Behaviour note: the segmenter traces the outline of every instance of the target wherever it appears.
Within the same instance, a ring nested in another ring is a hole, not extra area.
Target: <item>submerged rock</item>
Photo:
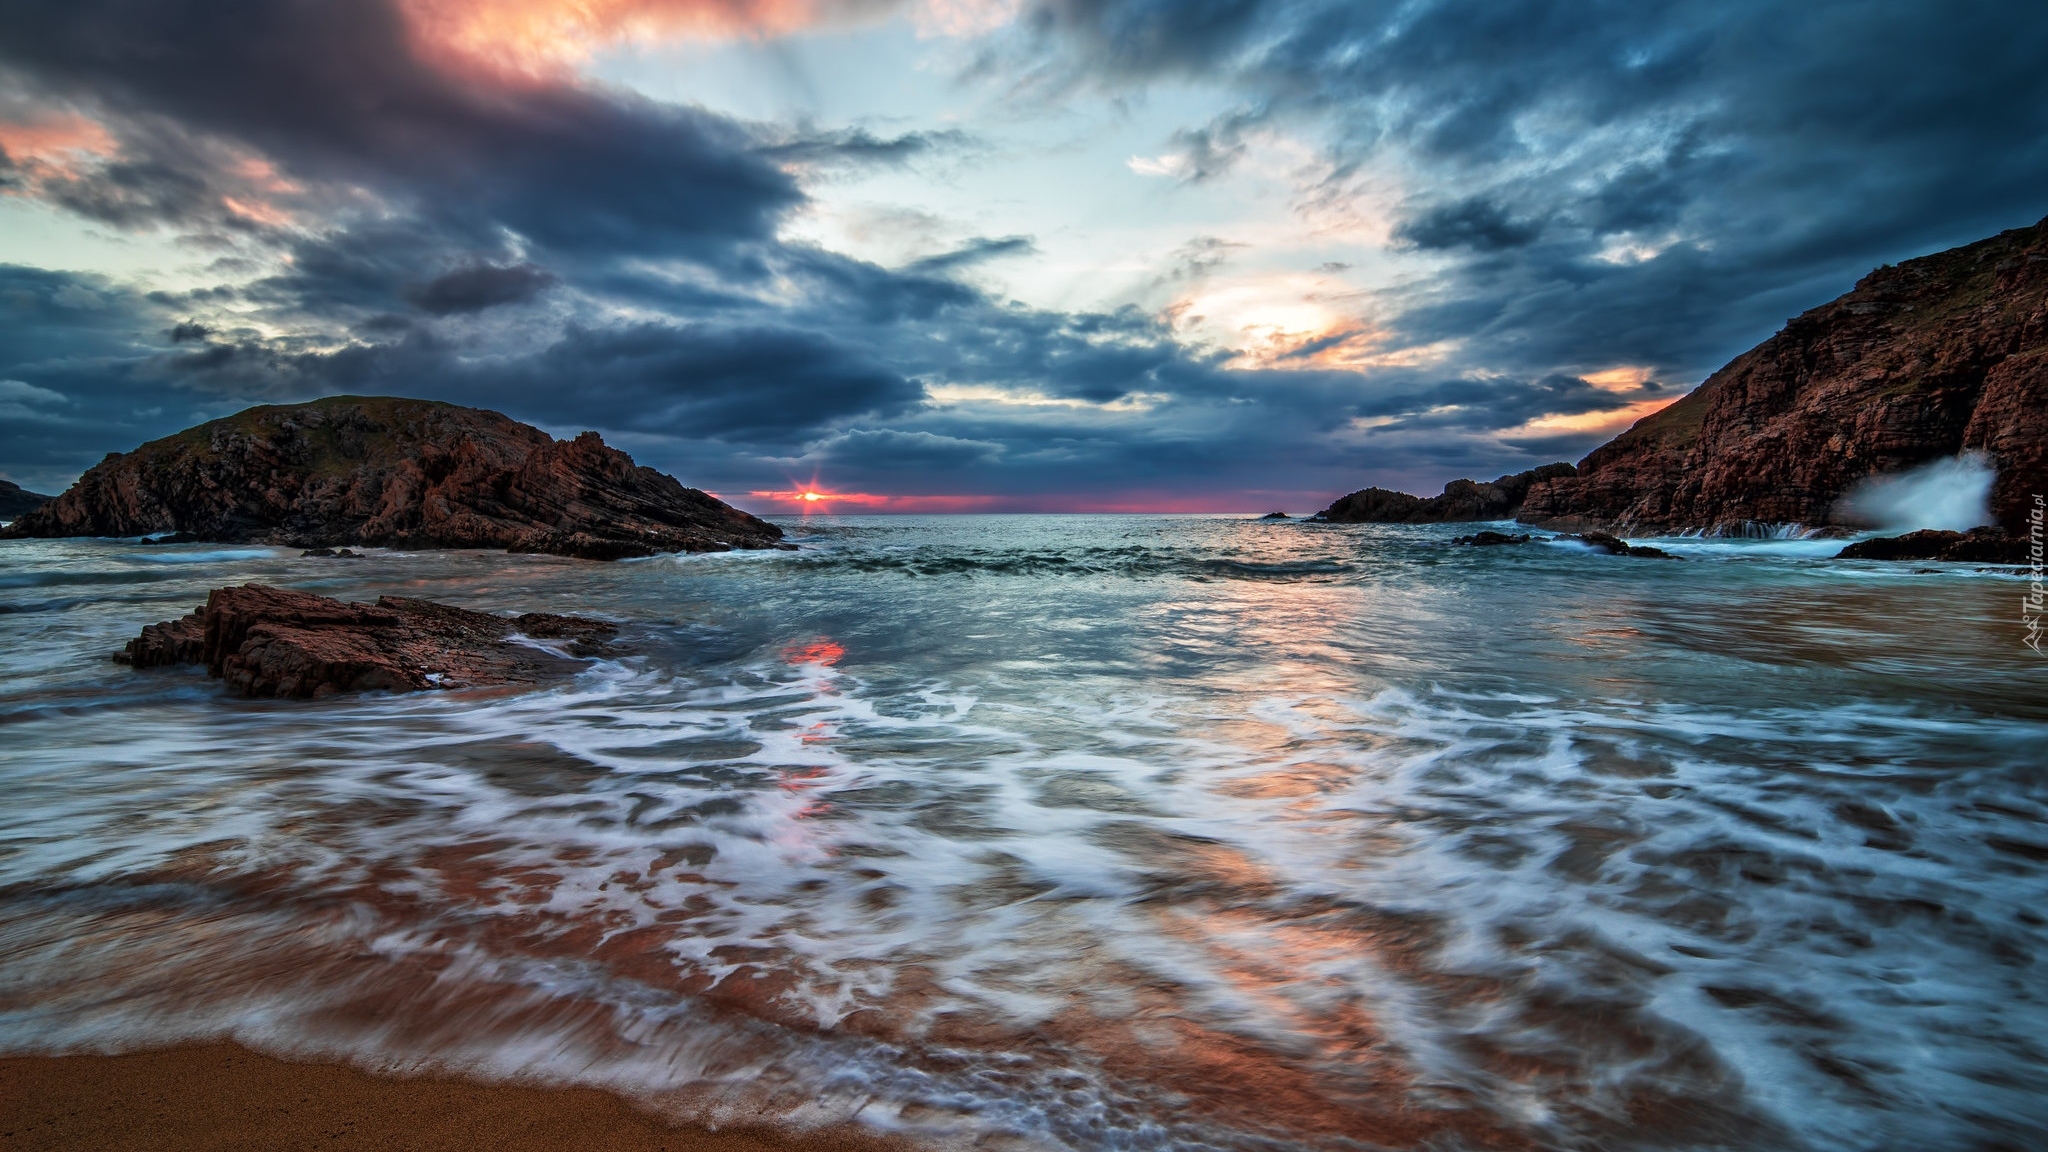
[[[1282,511],[1274,511],[1266,514],[1259,518],[1262,520],[1287,520],[1291,519],[1290,515]]]
[[[1524,544],[1532,541],[1533,536],[1527,533],[1510,535],[1490,530],[1486,530],[1470,535],[1455,537],[1451,543],[1479,547]]]
[[[2030,539],[2010,536],[1997,528],[1979,528],[1966,532],[1923,530],[1896,537],[1878,538],[1858,542],[1845,547],[1836,557],[1843,559],[1974,562],[2000,564],[2032,564],[2033,554]]]
[[[495,412],[426,401],[385,397],[334,397],[303,404],[257,407],[106,458],[63,494],[0,531],[7,537],[133,536],[172,533],[171,540],[269,544],[301,547],[494,548],[596,559],[776,546],[782,530],[634,461],[590,431],[566,442]]]
[[[198,663],[245,696],[311,698],[345,691],[450,689],[539,682],[571,674],[583,666],[577,658],[601,654],[617,626],[597,619],[541,613],[504,617],[410,598],[382,597],[373,605],[345,602],[307,593],[254,584],[214,590],[205,605],[183,618],[147,626],[114,659],[141,668]],[[559,653],[519,639],[562,641]]]

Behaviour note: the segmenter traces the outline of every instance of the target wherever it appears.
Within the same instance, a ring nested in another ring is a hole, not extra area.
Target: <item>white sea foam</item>
[[[1849,521],[1865,523],[1893,534],[1923,529],[1958,531],[1993,523],[1987,502],[1997,473],[1986,453],[1971,451],[1952,457],[1939,458],[1905,471],[1866,479],[1844,496],[1838,506],[1838,514]]]
[[[111,673],[57,616],[0,616],[0,626],[71,651],[71,664],[10,648],[3,671],[37,701],[9,719],[11,820],[0,824],[0,1050],[107,1048],[225,1033],[276,1051],[612,1087],[693,1116],[849,1117],[963,1140],[1000,1132],[1069,1148],[1344,1147],[1322,1106],[1370,1126],[1422,1115],[1414,1143],[1478,1144],[1502,1129],[1542,1145],[1940,1146],[2038,1121],[2043,1012],[2028,984],[2041,925],[2013,917],[2039,892],[2045,798],[2027,770],[2048,716],[1989,707],[1983,687],[2026,667],[1975,647],[1973,583],[1848,584],[1836,566],[1600,564],[1473,555],[1474,569],[1395,568],[1364,554],[1354,584],[1075,579],[986,556],[947,581],[885,568],[799,583],[792,567],[744,565],[731,588],[671,567],[553,567],[506,557],[482,577],[529,591],[551,579],[643,631],[693,595],[692,640],[732,654],[603,661],[564,686],[525,695],[373,696],[308,704],[224,702],[193,677]],[[1679,1102],[1686,1127],[1653,1133],[1603,1126],[1664,1099]],[[1942,677],[1894,675],[1906,660],[1947,659]],[[150,588],[163,601],[190,601],[195,583]],[[1258,1100],[1216,1086],[1258,1082]]]

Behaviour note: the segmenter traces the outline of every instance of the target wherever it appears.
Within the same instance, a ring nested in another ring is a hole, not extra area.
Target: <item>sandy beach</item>
[[[671,1125],[603,1091],[478,1084],[451,1079],[378,1077],[343,1066],[293,1063],[264,1056],[227,1043],[117,1056],[86,1055],[0,1059],[0,1144],[15,1152],[106,1150],[110,1152],[213,1152],[318,1148],[386,1152],[552,1152],[561,1148],[592,1152],[907,1152],[912,1146],[851,1129],[822,1130],[794,1136],[766,1129],[712,1131]]]

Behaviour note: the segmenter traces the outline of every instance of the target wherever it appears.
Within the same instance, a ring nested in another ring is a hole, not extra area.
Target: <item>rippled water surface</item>
[[[1829,561],[1836,544],[1676,541],[1683,563],[1608,557],[1561,545],[1454,548],[1455,528],[1339,527],[1212,518],[827,518],[791,525],[803,550],[605,564],[468,552],[314,561],[284,550],[67,541],[0,545],[0,1051],[114,1050],[214,1035],[285,1053],[611,1087],[687,1116],[861,1117],[942,1140],[1024,1148],[2024,1148],[2048,1127],[2048,664],[2024,647],[2011,574]],[[193,670],[134,673],[105,658],[143,624],[182,613],[217,585],[261,580],[353,599],[398,593],[493,610],[585,611],[620,619],[629,655],[543,691],[244,702]]]

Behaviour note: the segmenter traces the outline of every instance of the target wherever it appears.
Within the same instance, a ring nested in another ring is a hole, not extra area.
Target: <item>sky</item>
[[[804,490],[831,492],[833,511],[1311,511],[1368,484],[1421,492],[1582,455],[1875,267],[2036,222],[2048,206],[2048,7],[2034,1],[1169,0],[0,0],[0,476],[51,493],[110,453],[246,407],[343,393],[408,395],[492,408],[565,436],[590,428],[648,464],[756,512],[791,511]]]

